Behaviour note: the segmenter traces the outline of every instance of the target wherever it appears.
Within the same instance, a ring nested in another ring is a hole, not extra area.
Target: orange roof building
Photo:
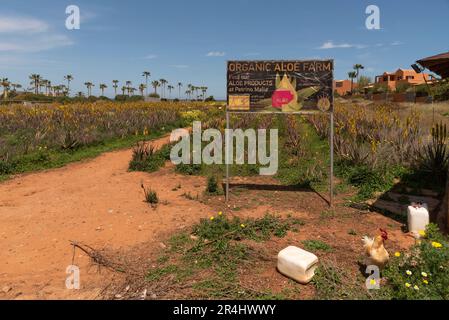
[[[425,81],[431,81],[432,79],[430,75],[426,73],[417,73],[413,70],[403,69],[398,69],[396,72],[392,73],[385,72],[381,75],[376,76],[375,83],[386,84],[391,90],[395,90],[397,85],[404,83],[407,83],[411,85],[417,85],[422,84],[427,82]]]

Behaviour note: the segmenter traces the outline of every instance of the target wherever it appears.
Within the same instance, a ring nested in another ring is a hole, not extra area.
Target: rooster
[[[369,258],[368,265],[375,265],[379,267],[379,268],[383,268],[389,260],[389,254],[384,246],[384,241],[388,240],[388,233],[384,230],[380,228],[381,235],[376,236],[375,238],[371,238],[366,236],[362,239],[366,253]]]

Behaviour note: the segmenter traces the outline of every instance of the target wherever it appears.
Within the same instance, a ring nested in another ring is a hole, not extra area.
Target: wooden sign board
[[[304,60],[276,61],[228,61],[227,68],[227,111],[265,112],[269,113],[313,111],[331,112],[333,108],[333,73],[334,65],[333,60]]]

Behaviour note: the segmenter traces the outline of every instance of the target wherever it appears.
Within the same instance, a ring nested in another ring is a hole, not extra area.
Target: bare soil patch
[[[409,247],[414,240],[401,231],[401,223],[374,212],[363,211],[343,206],[344,193],[338,196],[336,208],[330,211],[323,195],[311,190],[298,190],[282,187],[275,179],[263,177],[233,178],[231,202],[225,206],[223,196],[203,196],[207,180],[203,177],[183,176],[175,173],[171,164],[152,174],[127,172],[132,150],[124,150],[105,154],[93,160],[72,164],[60,169],[19,176],[0,185],[0,290],[0,299],[70,299],[139,298],[146,291],[145,298],[195,298],[191,283],[181,283],[174,287],[158,282],[147,282],[144,278],[146,270],[156,267],[158,257],[167,250],[167,240],[175,233],[188,230],[202,218],[210,217],[219,211],[242,217],[261,217],[268,213],[301,219],[306,225],[299,227],[299,232],[288,232],[287,236],[262,243],[251,243],[258,255],[251,265],[244,265],[238,273],[241,286],[250,290],[276,293],[289,291],[289,297],[304,299],[315,297],[313,285],[303,286],[284,278],[275,269],[277,252],[288,245],[303,246],[304,240],[319,240],[331,246],[330,252],[315,252],[321,259],[333,261],[356,277],[361,277],[359,262],[362,254],[361,237],[366,234],[373,235],[381,228],[389,230],[391,240],[387,242],[387,249],[391,252]],[[142,276],[128,275],[93,266],[88,256],[78,249],[73,262],[81,268],[81,290],[66,290],[65,283],[67,266],[72,264],[73,249],[69,241],[77,241],[106,252],[110,258],[123,264]],[[140,186],[142,182],[158,192],[160,203],[155,210],[146,203]],[[168,142],[168,136],[153,142],[159,147]],[[193,199],[185,196],[191,194]]]

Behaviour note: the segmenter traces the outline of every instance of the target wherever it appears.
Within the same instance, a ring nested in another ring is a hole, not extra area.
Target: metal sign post
[[[254,60],[252,61],[227,61],[227,91],[226,124],[227,134],[229,134],[230,122],[230,113],[254,113],[277,114],[318,114],[329,113],[329,133],[330,155],[329,184],[329,207],[333,206],[333,196],[334,126],[333,107],[334,101],[333,82],[334,60]],[[226,202],[229,202],[230,165],[234,160],[234,155],[226,155]],[[234,143],[229,138],[226,143]]]
[[[334,115],[332,110],[329,114],[329,121],[330,125],[329,134],[330,158],[329,175],[329,205],[332,209],[333,206],[334,198],[333,186],[334,166]],[[226,174],[225,197],[225,201],[228,202],[229,200],[229,191],[230,169],[230,164],[226,160]],[[228,133],[230,128],[229,118],[231,113],[240,114],[247,113],[249,112],[245,112],[231,111],[226,110],[226,128]],[[291,112],[287,114],[282,112],[275,113],[276,114],[284,114],[282,115],[297,114],[303,115],[312,114],[319,114],[315,111],[303,111],[301,112]],[[268,115],[273,113],[259,112],[252,112],[255,113],[264,114]],[[233,155],[231,155],[231,159],[233,162]],[[333,102],[333,97],[332,98],[332,104]],[[227,147],[224,149],[227,150]],[[227,160],[227,157],[224,158]]]
[[[229,170],[229,164],[228,157],[229,156],[225,155],[226,167],[226,183],[225,198],[227,203],[229,200],[229,175],[230,177]],[[229,112],[226,106],[226,125],[227,133],[224,135],[228,134],[229,130]],[[225,148],[226,151],[229,150],[227,145]],[[233,155],[231,155],[231,159],[233,159]],[[226,142],[226,139],[225,140]]]
[[[333,191],[333,184],[334,164],[334,116],[333,112],[334,111],[330,112],[330,131],[329,135],[330,155],[330,164],[329,185],[329,189],[330,187],[329,194],[329,205],[332,209],[333,205],[333,200],[334,196]]]

